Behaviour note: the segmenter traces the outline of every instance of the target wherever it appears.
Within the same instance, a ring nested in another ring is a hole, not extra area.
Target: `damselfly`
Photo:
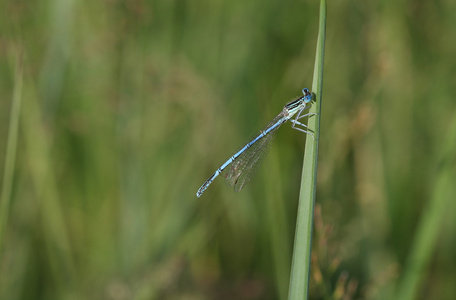
[[[308,116],[317,115],[314,113],[303,114],[304,110],[310,108],[313,97],[307,88],[302,89],[303,95],[291,102],[285,105],[281,113],[272,120],[268,126],[242,148],[233,155],[223,164],[219,167],[211,177],[209,177],[196,193],[199,198],[217,176],[221,174],[227,166],[231,164],[230,168],[225,175],[225,181],[229,186],[233,186],[235,191],[240,191],[253,175],[269,148],[270,143],[277,129],[284,123],[289,120],[293,123],[292,128],[313,136],[313,134],[307,130],[307,126],[298,121],[298,120]],[[291,118],[296,115],[294,119]]]

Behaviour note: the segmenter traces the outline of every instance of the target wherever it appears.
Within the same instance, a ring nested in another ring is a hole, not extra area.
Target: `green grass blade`
[[[321,112],[322,90],[324,55],[325,34],[326,22],[326,1],[322,0],[320,4],[320,20],[313,80],[312,86],[312,90],[316,95],[316,102],[309,111],[319,115],[309,118],[308,125],[310,130],[314,131],[315,140],[308,136],[306,140],[301,186],[296,227],[292,266],[289,291],[289,299],[307,299],[308,295],[310,270],[311,251],[314,205],[316,190],[317,162],[318,156],[318,144]]]
[[[7,140],[4,171],[3,177],[2,190],[0,201],[0,250],[2,249],[4,236],[6,228],[9,210],[14,169],[16,158],[16,154],[18,133],[22,86],[23,69],[22,60],[22,55],[19,51],[17,54],[15,75],[13,97],[12,102],[8,136]]]

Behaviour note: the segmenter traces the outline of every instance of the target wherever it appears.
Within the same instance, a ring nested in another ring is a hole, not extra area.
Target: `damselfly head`
[[[304,96],[303,100],[304,100],[305,103],[310,103],[313,99],[313,94],[308,90],[310,89],[304,88],[303,87],[302,92]]]

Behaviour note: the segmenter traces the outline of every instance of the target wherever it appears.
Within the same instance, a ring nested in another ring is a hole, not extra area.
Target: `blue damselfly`
[[[306,87],[302,91],[304,95],[285,105],[281,113],[272,120],[269,125],[243,147],[233,155],[223,164],[219,167],[211,177],[209,177],[196,193],[199,198],[217,176],[221,174],[227,166],[231,165],[225,176],[225,180],[228,185],[233,186],[235,191],[240,191],[253,175],[269,148],[269,145],[277,129],[284,123],[289,120],[293,123],[292,128],[313,136],[313,134],[307,130],[307,126],[299,122],[298,120],[305,117],[315,115],[315,113],[302,114],[306,109],[310,108],[312,102],[313,96]],[[291,118],[296,115],[294,119]]]

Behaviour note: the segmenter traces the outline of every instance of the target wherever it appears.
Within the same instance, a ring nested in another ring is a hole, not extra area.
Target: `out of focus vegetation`
[[[318,1],[256,1],[113,0],[97,1],[53,0],[31,1],[22,0],[0,2],[0,194],[0,299],[286,299],[305,136],[286,125],[279,130],[272,149],[256,176],[241,193],[232,192],[219,177],[199,200],[194,193],[225,159],[280,111],[283,105],[311,85],[318,23]],[[310,299],[456,299],[456,96],[456,2],[448,0],[426,1],[344,1],[328,1],[327,34],[321,124],[316,218]]]

